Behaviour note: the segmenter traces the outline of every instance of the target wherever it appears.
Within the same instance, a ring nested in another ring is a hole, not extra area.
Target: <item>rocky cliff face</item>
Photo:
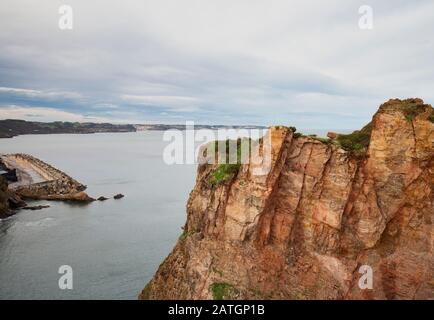
[[[12,191],[8,189],[8,184],[6,179],[2,176],[0,176],[0,219],[3,219],[15,213],[14,209],[20,208],[26,205],[24,201],[17,195]]]
[[[253,165],[242,165],[236,173],[220,184],[210,185],[209,180],[217,165],[199,165],[196,185],[190,195],[187,207],[188,218],[183,233],[172,252],[160,266],[156,274],[141,293],[141,299],[210,299],[214,298],[281,299],[434,299],[434,261],[433,256],[434,234],[434,139],[433,108],[419,99],[399,100],[395,99],[382,105],[370,124],[361,131],[329,141],[296,135],[290,130],[283,128],[270,128],[272,147],[272,170],[265,176],[252,175]],[[368,265],[373,271],[372,289],[360,289],[361,265]]]
[[[7,192],[7,181],[1,175],[0,177],[0,219],[7,216],[9,212],[9,206],[7,201],[8,197]]]

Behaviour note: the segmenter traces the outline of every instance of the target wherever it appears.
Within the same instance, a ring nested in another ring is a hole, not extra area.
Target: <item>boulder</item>
[[[51,206],[47,205],[38,205],[36,206],[26,206],[21,209],[26,210],[33,210],[31,211],[40,210],[45,208],[49,208]]]
[[[327,137],[333,140],[337,138],[338,136],[339,135],[335,132],[328,132],[327,135]]]
[[[67,200],[77,201],[82,202],[91,202],[95,201],[95,199],[89,196],[85,192],[81,191],[82,192],[79,192],[69,196]]]

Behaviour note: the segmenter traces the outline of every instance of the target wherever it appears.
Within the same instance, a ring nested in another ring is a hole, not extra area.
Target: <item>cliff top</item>
[[[434,123],[434,110],[432,106],[428,104],[425,104],[423,100],[419,98],[409,98],[404,100],[398,99],[391,99],[381,105],[373,117],[373,119],[380,114],[392,114],[398,111],[403,113],[407,121],[412,122],[417,116],[422,115],[423,119],[424,119]],[[373,124],[372,120],[360,130],[356,130],[350,134],[339,134],[336,139],[340,146],[345,150],[354,152],[360,155],[365,153],[370,142]]]
[[[397,99],[391,99],[380,106],[377,113],[386,113],[390,112],[399,111],[403,112],[407,119],[408,120],[412,120],[418,115],[423,113],[427,113],[427,119],[434,123],[434,110],[432,106],[428,104],[425,104],[423,100],[419,98],[410,98],[405,100]]]

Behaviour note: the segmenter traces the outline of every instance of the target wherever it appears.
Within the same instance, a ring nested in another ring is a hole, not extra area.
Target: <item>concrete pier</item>
[[[94,200],[85,193],[86,186],[80,183],[65,173],[39,159],[27,154],[9,154],[0,156],[3,163],[10,171],[16,169],[17,181],[9,184],[9,188],[23,198],[53,200],[69,200],[89,202]]]

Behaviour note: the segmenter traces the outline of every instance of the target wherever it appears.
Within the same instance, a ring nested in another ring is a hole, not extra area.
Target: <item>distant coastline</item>
[[[124,124],[96,123],[88,122],[84,123],[74,122],[64,122],[60,121],[52,122],[37,122],[14,119],[7,119],[5,120],[0,120],[0,138],[11,138],[19,135],[38,134],[63,134],[67,133],[72,134],[85,134],[109,132],[115,133],[118,132],[155,131],[161,131],[173,129],[181,130],[185,130],[185,124]],[[225,128],[243,129],[266,128],[265,126],[235,125],[237,126],[223,125],[195,125],[195,129],[209,129],[213,130]]]

